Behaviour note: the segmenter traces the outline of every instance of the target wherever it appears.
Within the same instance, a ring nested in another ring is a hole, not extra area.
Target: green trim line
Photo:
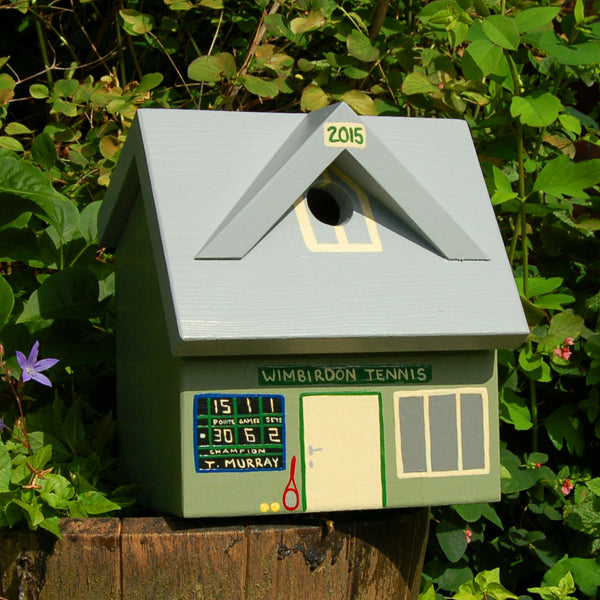
[[[387,493],[386,470],[385,440],[384,435],[383,403],[381,393],[379,396],[379,414],[380,436],[380,455],[381,459],[380,463],[381,471],[382,497],[382,507],[387,507]]]
[[[315,391],[301,393],[299,397],[299,424],[300,446],[302,481],[302,507],[304,512],[306,512],[307,504],[305,480],[306,474],[305,470],[304,439],[303,400],[305,396],[319,396],[323,395],[336,396],[363,396],[374,395],[378,396],[379,414],[380,444],[380,461],[382,496],[382,507],[387,507],[387,495],[385,467],[386,469],[385,450],[384,428],[383,411],[383,401],[381,392],[375,391],[325,391],[321,392]]]
[[[303,408],[303,398],[304,394],[300,394],[299,401],[299,422],[300,452],[300,456],[302,483],[302,509],[305,513],[307,509],[306,486],[305,484],[306,476],[304,445],[304,431]]]

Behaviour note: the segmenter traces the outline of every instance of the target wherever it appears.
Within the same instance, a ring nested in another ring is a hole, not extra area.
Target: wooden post
[[[63,540],[58,540],[52,535],[42,530],[35,532],[21,529],[0,531],[0,598],[8,600],[98,600],[121,600],[120,583],[120,519],[99,518],[95,519],[64,519],[60,524]]]
[[[0,598],[10,600],[196,600],[416,600],[418,593],[428,530],[428,508],[415,509],[333,513],[324,517],[285,517],[248,524],[239,519],[213,521],[163,518],[65,520],[61,522],[62,540],[55,541],[45,532],[3,530],[0,534]]]

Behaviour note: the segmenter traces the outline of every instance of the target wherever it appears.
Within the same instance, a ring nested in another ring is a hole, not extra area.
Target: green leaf
[[[54,509],[66,510],[68,506],[68,501],[75,495],[75,490],[71,482],[64,477],[55,473],[51,473],[46,475],[44,479],[39,481],[41,486],[40,495],[41,499]]]
[[[582,424],[575,415],[577,411],[577,406],[573,404],[565,404],[553,412],[544,422],[544,426],[553,445],[560,451],[566,443],[569,452],[582,456],[585,445]]]
[[[573,303],[575,301],[575,297],[567,294],[549,294],[541,297],[534,302],[535,306],[542,309],[564,310],[564,305]]]
[[[15,152],[23,152],[24,148],[20,142],[16,139],[11,137],[5,136],[0,136],[0,147]]]
[[[270,14],[265,18],[264,22],[267,32],[274,36],[281,37],[295,37],[295,35],[290,32],[283,18],[280,14]]]
[[[209,8],[217,10],[223,9],[224,5],[223,0],[201,0],[199,5]]]
[[[568,526],[577,531],[596,537],[600,536],[600,498],[594,497],[589,501],[583,502],[580,504],[573,504],[565,506],[564,515],[564,521]]]
[[[502,388],[500,396],[500,416],[503,421],[511,424],[519,431],[523,431],[531,429],[533,425],[531,418],[531,414],[528,406],[524,399],[517,395],[514,391],[509,388]]]
[[[582,220],[577,222],[576,227],[581,230],[594,232],[600,230],[600,219],[596,219],[592,218],[592,219],[585,218]]]
[[[436,528],[436,536],[442,550],[449,561],[453,563],[458,561],[463,555],[467,547],[467,537],[463,528],[445,520],[439,523]]]
[[[473,579],[473,574],[470,568],[466,566],[462,566],[462,563],[459,561],[456,566],[448,564],[440,576],[436,578],[439,588],[450,591],[458,591],[461,585]]]
[[[530,31],[541,28],[551,22],[560,12],[560,7],[555,7],[547,6],[545,7],[537,7],[529,8],[520,12],[515,15],[515,21],[521,33]]]
[[[429,581],[425,586],[422,592],[418,596],[418,600],[436,600],[436,595],[434,587],[433,582]]]
[[[77,225],[79,220],[79,213],[75,205],[53,188],[49,180],[45,175],[29,162],[8,157],[0,157],[0,201],[3,210],[10,204],[16,202],[20,212],[30,211],[51,223],[63,239],[67,238]]]
[[[9,486],[12,474],[12,461],[9,453],[1,439],[0,440],[0,493],[8,492],[10,488]]]
[[[348,54],[364,62],[373,62],[379,59],[379,50],[372,45],[370,39],[365,34],[360,31],[355,29],[351,33],[346,39]]]
[[[4,90],[6,89],[10,90],[14,90],[16,83],[14,79],[10,75],[6,73],[0,73],[0,90]]]
[[[148,33],[151,31],[154,25],[154,18],[150,15],[139,12],[133,9],[120,9],[119,14],[123,20],[123,27],[127,33],[134,36],[141,35]]]
[[[151,90],[155,88],[163,82],[164,76],[160,73],[148,73],[142,77],[140,83],[136,86],[134,90],[135,94],[144,93]]]
[[[521,468],[521,462],[518,457],[506,450],[501,451],[501,461],[504,472],[501,481],[502,493],[509,494],[518,492],[532,488],[539,480],[545,477],[552,476],[551,472],[545,467],[539,468]]]
[[[546,127],[555,121],[558,117],[559,112],[563,109],[563,105],[557,97],[547,92],[542,94],[537,93],[527,96],[513,96],[510,108],[510,112],[513,117],[518,117],[523,124],[534,127]]]
[[[460,5],[454,0],[435,0],[426,4],[417,15],[417,18],[426,24],[434,25],[439,23],[440,28],[445,28],[445,22],[447,18],[462,12]]]
[[[12,502],[21,508],[22,508],[26,516],[28,524],[32,529],[36,529],[45,519],[38,502],[35,499],[32,503],[26,502],[16,497]]]
[[[316,84],[312,83],[305,87],[302,92],[300,105],[302,111],[313,111],[328,106],[329,102],[329,98],[322,88]]]
[[[361,115],[376,115],[377,111],[372,98],[364,92],[357,90],[349,90],[340,96],[340,100],[347,103],[354,111]]]
[[[478,521],[481,517],[482,511],[482,504],[465,504],[463,505],[453,505],[452,508],[458,513],[461,518],[467,522],[474,522]]]
[[[88,491],[78,495],[77,498],[78,502],[88,515],[97,515],[109,513],[120,509],[119,505],[111,501],[103,494],[97,491]]]
[[[486,39],[481,39],[473,42],[467,46],[463,60],[463,70],[469,79],[479,79],[489,76],[495,76],[501,78],[509,77],[509,66],[506,57],[501,48]],[[468,61],[470,59],[477,68],[474,72]]]
[[[595,40],[586,40],[585,36],[580,33],[577,37],[578,43],[574,44],[570,44],[565,40],[553,31],[547,30],[538,34],[527,34],[527,41],[540,50],[544,52],[561,64],[575,66],[594,65],[600,63],[600,44]]]
[[[503,529],[503,524],[501,520],[493,506],[488,503],[482,504],[482,516],[494,524],[501,529]]]
[[[316,30],[323,26],[326,22],[325,15],[320,11],[313,11],[307,16],[294,18],[290,23],[290,30],[295,34],[300,34]]]
[[[26,135],[31,134],[34,132],[26,126],[18,122],[10,122],[5,125],[5,130],[6,134],[11,136],[18,135]]]
[[[99,141],[99,148],[101,155],[105,158],[110,158],[114,157],[116,153],[120,150],[121,146],[121,142],[115,136],[107,135],[102,137]]]
[[[543,585],[557,586],[562,578],[569,572],[573,575],[574,581],[584,595],[591,597],[596,596],[600,583],[600,566],[596,560],[592,558],[574,558],[564,557],[552,568],[544,574]]]
[[[568,156],[561,156],[548,162],[538,176],[533,187],[533,191],[542,191],[555,196],[566,195],[581,198],[589,198],[584,190],[600,183],[600,159],[593,159],[577,163],[572,162]]]
[[[576,117],[572,115],[568,114],[559,114],[559,120],[564,129],[568,132],[574,133],[575,135],[579,136],[582,130],[581,125],[581,121]]]
[[[32,156],[35,162],[43,168],[47,170],[53,167],[57,159],[57,154],[55,144],[51,137],[46,133],[43,132],[36,136],[33,142],[31,150],[32,150]]]
[[[52,445],[46,445],[36,450],[35,450],[33,455],[28,460],[29,464],[35,469],[40,470],[45,468],[45,467],[52,457]]]
[[[89,269],[75,266],[55,273],[45,279],[40,287],[32,293],[17,321],[19,323],[59,318],[68,319],[86,318],[97,316],[99,309],[98,297],[99,291],[98,279]]]
[[[73,117],[77,116],[77,105],[71,102],[59,98],[52,101],[52,108],[51,112],[56,113],[63,114],[68,117]]]
[[[74,454],[83,453],[85,448],[86,436],[85,428],[82,416],[81,402],[76,401],[68,408],[63,424],[63,431],[66,443]]]
[[[586,487],[593,493],[597,496],[600,496],[600,477],[596,477],[586,482]]]
[[[201,56],[195,59],[188,67],[188,77],[195,81],[202,81],[210,83],[214,83],[234,77],[236,73],[236,68],[234,56],[225,52],[220,54]]]
[[[541,355],[535,353],[527,348],[522,348],[519,353],[519,364],[523,370],[527,372],[536,370],[542,365],[543,359]]]
[[[0,331],[8,320],[12,312],[14,305],[14,294],[12,288],[9,283],[5,280],[4,276],[0,276]]]
[[[491,600],[506,600],[519,598],[517,596],[508,590],[498,582],[491,582],[486,589],[486,597]]]
[[[40,84],[34,84],[30,86],[29,91],[32,97],[36,99],[44,99],[49,97],[49,91],[46,85]]]
[[[490,41],[502,48],[510,50],[517,50],[520,42],[520,37],[519,28],[514,18],[501,15],[491,15],[483,19],[482,25],[483,31]]]
[[[529,298],[534,298],[552,292],[560,287],[563,283],[563,279],[559,277],[548,278],[540,277],[530,277],[528,280],[528,294]],[[515,282],[520,293],[523,295],[523,277],[516,277]]]
[[[581,333],[584,323],[584,319],[580,316],[566,311],[552,316],[548,333],[549,336],[554,336],[561,340],[568,338],[576,339]]]
[[[58,93],[61,97],[66,98],[70,98],[74,96],[79,88],[79,84],[77,80],[71,79],[60,79],[55,82],[55,86],[54,88],[55,94]]]
[[[439,88],[433,84],[425,74],[417,71],[410,73],[403,79],[401,91],[406,95],[411,95],[429,93],[439,91]]]
[[[501,585],[499,578],[499,567],[490,571],[482,571],[471,581],[460,586],[458,593],[453,596],[453,600],[503,600],[516,599],[517,597]]]
[[[97,242],[97,229],[98,213],[103,201],[96,201],[87,205],[81,213],[80,219],[79,230],[87,243],[90,244]]]
[[[528,323],[531,328],[539,324],[541,320],[545,318],[545,314],[543,310],[539,308],[529,300],[525,298],[521,294],[521,301],[525,314]]]
[[[528,591],[540,595],[543,600],[571,600],[572,597],[568,595],[576,590],[575,588],[572,574],[569,572],[559,581],[557,586],[549,586],[528,588]]]
[[[493,183],[495,187],[491,199],[493,205],[501,204],[517,197],[518,193],[513,190],[511,182],[504,172],[492,164]]]
[[[575,23],[578,25],[584,21],[585,17],[585,10],[583,0],[576,0],[574,9]]]
[[[247,75],[243,77],[242,82],[243,86],[250,92],[260,97],[269,98],[273,98],[277,96],[279,92],[279,88],[277,84],[276,80],[257,77],[252,75]]]
[[[44,529],[48,531],[53,534],[60,539],[62,536],[59,525],[59,521],[57,516],[46,518],[41,522],[39,523],[39,527]]]

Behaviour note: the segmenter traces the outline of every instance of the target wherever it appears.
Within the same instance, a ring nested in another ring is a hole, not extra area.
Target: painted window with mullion
[[[489,443],[489,409],[487,389],[482,387],[463,387],[465,388],[401,391],[394,393],[395,433],[398,478],[485,474],[490,472]]]

